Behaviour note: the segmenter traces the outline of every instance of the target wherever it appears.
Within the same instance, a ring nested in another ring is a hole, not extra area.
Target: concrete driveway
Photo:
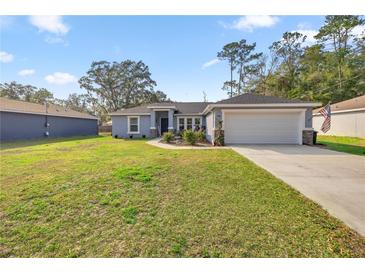
[[[319,204],[334,216],[340,219],[349,226],[364,236],[365,236],[365,157],[342,153],[320,148],[314,147],[294,145],[236,145],[230,147],[235,151],[251,160],[302,193],[306,196]]]

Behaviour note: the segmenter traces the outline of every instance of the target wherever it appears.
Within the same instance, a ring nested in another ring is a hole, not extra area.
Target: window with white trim
[[[178,118],[178,129],[179,131],[183,131],[185,128],[185,118]]]
[[[201,128],[201,118],[199,117],[195,117],[194,120],[194,129],[196,130],[200,130]]]
[[[191,118],[186,118],[186,129],[188,130],[192,130],[193,128],[193,119]]]
[[[200,117],[178,117],[177,124],[178,122],[178,126],[177,127],[179,132],[183,131],[184,130],[197,130],[201,129],[202,123],[202,118]]]
[[[139,133],[139,116],[134,116],[136,117],[129,116],[128,119],[128,133]]]

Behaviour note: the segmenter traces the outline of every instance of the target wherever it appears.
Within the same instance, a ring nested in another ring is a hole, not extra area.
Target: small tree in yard
[[[183,141],[191,145],[195,145],[197,140],[197,136],[194,131],[190,130],[187,130],[183,131],[182,135]]]
[[[195,131],[197,141],[200,142],[204,142],[206,138],[205,136],[205,132],[202,130],[197,130],[199,131]]]
[[[163,135],[163,141],[167,143],[169,143],[173,140],[174,136],[175,135],[171,132],[165,132]]]

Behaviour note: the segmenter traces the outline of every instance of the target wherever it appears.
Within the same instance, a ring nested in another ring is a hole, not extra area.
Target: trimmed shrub
[[[191,130],[185,130],[182,134],[183,141],[191,145],[195,145],[197,140],[197,135]]]
[[[202,130],[197,131],[195,132],[197,141],[199,142],[203,142],[206,138],[205,136],[205,132]]]
[[[173,139],[174,138],[174,134],[171,132],[164,132],[163,135],[163,141],[167,142],[165,143],[170,143]]]

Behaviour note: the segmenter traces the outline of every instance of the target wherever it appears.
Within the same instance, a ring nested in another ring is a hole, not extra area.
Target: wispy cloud
[[[9,63],[13,61],[14,57],[13,55],[9,53],[4,51],[0,51],[0,62],[3,63]]]
[[[64,36],[69,32],[70,28],[68,25],[63,22],[63,20],[62,16],[30,16],[29,19],[30,23],[37,28],[39,32],[44,32],[48,33],[44,40],[47,43],[52,44],[56,44],[63,43],[66,47],[69,43],[65,40]]]
[[[62,16],[54,15],[56,16],[30,16],[29,21],[30,19],[30,23],[36,27],[37,27],[40,32],[48,32],[53,33],[59,35],[63,35],[69,32],[70,27],[63,22]]]
[[[73,75],[68,73],[62,72],[56,72],[52,74],[46,76],[45,79],[48,83],[59,85],[63,85],[74,82],[76,81],[76,77]]]
[[[239,18],[239,19],[227,24],[228,23],[220,22],[222,26],[228,29],[234,29],[251,32],[255,29],[258,28],[268,28],[272,27],[278,23],[279,22],[279,18],[275,16],[263,15],[257,15],[255,16],[251,15],[247,15],[249,16],[244,16]]]
[[[35,74],[35,70],[33,69],[22,69],[24,70],[20,70],[18,73],[18,75],[23,76],[30,76],[34,74]]]
[[[216,58],[214,59],[213,59],[207,62],[202,65],[202,69],[205,69],[216,64],[220,62],[220,60]]]

